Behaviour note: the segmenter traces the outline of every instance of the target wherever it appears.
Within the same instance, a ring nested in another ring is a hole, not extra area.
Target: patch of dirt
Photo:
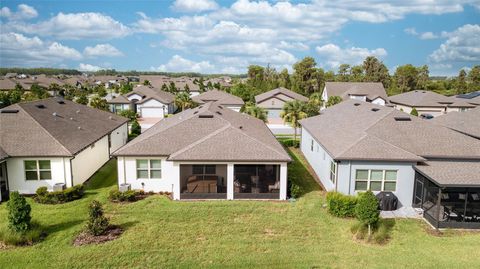
[[[0,251],[3,250],[5,250],[11,248],[11,247],[0,241]]]
[[[73,243],[74,246],[79,246],[93,244],[99,244],[114,240],[118,238],[122,234],[124,230],[121,228],[117,226],[111,226],[104,235],[96,236],[92,235],[88,232],[84,231],[78,235],[75,239]]]
[[[264,234],[267,236],[275,236],[277,235],[273,229],[270,229],[268,228],[264,230]]]

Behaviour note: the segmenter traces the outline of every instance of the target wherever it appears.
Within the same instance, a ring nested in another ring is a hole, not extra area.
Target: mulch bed
[[[114,240],[118,238],[122,234],[124,230],[121,228],[117,226],[111,226],[104,235],[96,236],[92,235],[88,232],[84,231],[78,235],[75,239],[73,243],[74,246],[79,246],[93,244],[99,244]]]

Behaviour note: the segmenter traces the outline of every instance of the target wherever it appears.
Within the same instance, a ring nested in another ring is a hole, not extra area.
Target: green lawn
[[[88,187],[87,196],[80,200],[61,205],[39,205],[29,199],[33,209],[33,218],[47,227],[49,235],[44,241],[33,246],[0,251],[0,268],[96,268],[100,267],[143,268],[149,267],[164,268],[172,267],[189,268],[193,267],[294,268],[406,268],[478,268],[480,261],[478,255],[480,244],[480,233],[455,234],[450,232],[440,237],[429,234],[421,221],[397,220],[391,242],[384,246],[365,245],[354,241],[349,231],[352,221],[330,217],[323,207],[324,195],[311,183],[312,178],[301,169],[301,164],[295,156],[291,170],[307,178],[303,186],[309,192],[294,203],[285,202],[235,201],[177,202],[156,195],[131,204],[113,204],[107,201],[108,191],[115,187],[115,163],[111,162],[99,171]],[[106,203],[106,211],[113,223],[124,226],[127,230],[118,240],[99,245],[72,247],[72,239],[83,229],[87,213],[86,206],[94,198]],[[0,225],[6,225],[6,207],[4,203],[0,207]]]

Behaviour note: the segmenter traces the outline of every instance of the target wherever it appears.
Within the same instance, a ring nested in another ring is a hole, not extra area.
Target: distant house
[[[322,111],[320,115],[299,121],[302,127],[301,150],[326,189],[352,195],[368,190],[376,192],[389,191],[394,193],[402,207],[417,207],[423,209],[425,218],[436,227],[467,227],[480,228],[480,219],[473,217],[480,202],[480,141],[474,138],[418,118],[392,108],[352,100],[348,100]],[[462,226],[466,219],[475,223]]]
[[[0,183],[2,195],[10,191],[18,191],[25,194],[34,194],[37,188],[45,186],[52,191],[54,184],[62,184],[67,187],[83,183],[88,179],[103,165],[110,159],[110,154],[125,144],[127,140],[127,119],[113,114],[61,99],[51,98],[37,101],[15,104],[0,110]]]
[[[452,112],[435,118],[431,121],[435,124],[441,125],[464,134],[471,136],[475,138],[480,139],[480,107],[473,109],[469,109],[468,111],[462,112]]]
[[[415,108],[419,115],[426,114],[436,117],[454,111],[463,111],[476,107],[461,99],[450,98],[440,94],[430,91],[422,91],[416,90],[396,95],[390,97],[390,101],[396,109],[409,113]]]
[[[287,185],[287,164],[290,160],[289,156],[262,121],[226,108],[218,103],[209,102],[196,108],[187,110],[164,119],[126,145],[122,147],[114,153],[118,160],[118,184],[128,184],[134,189],[159,192],[172,192],[175,199],[286,199]]]
[[[273,124],[278,123],[276,124],[284,123],[280,116],[282,110],[285,103],[296,100],[307,102],[308,98],[300,94],[294,92],[286,88],[280,87],[264,93],[255,96],[256,105],[263,108],[268,112],[268,122]]]
[[[451,97],[449,97],[455,101],[453,102],[457,102],[457,101],[461,102],[465,102],[474,106],[480,106],[480,90],[478,91],[477,91],[465,94],[462,94]]]
[[[322,93],[322,100],[324,100],[324,109],[326,103],[330,97],[335,96],[341,97],[344,101],[349,99],[353,99],[371,103],[384,106],[384,105],[388,104],[388,98],[385,90],[382,83],[378,82],[326,82],[324,89]]]
[[[239,97],[235,96],[223,91],[215,90],[211,90],[192,97],[193,101],[199,104],[204,104],[210,102],[216,102],[226,107],[236,111],[239,112],[241,108],[244,104],[244,101]]]

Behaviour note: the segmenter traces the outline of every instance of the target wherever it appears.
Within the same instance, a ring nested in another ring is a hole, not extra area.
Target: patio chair
[[[280,182],[278,181],[276,181],[275,184],[271,185],[268,186],[268,190],[269,192],[278,191],[280,187]]]
[[[459,216],[454,211],[453,213],[449,207],[444,207],[444,219],[446,219],[448,221],[453,220],[457,220]]]

